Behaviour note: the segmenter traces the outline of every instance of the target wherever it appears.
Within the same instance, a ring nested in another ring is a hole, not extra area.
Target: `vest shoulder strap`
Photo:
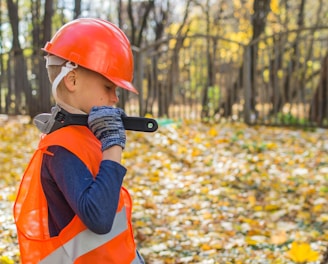
[[[99,167],[102,157],[101,147],[101,143],[87,127],[79,126],[68,126],[57,130],[52,133],[43,136],[38,148],[44,150],[48,147],[54,145],[60,146],[65,148],[81,159],[83,163],[87,166],[94,176],[98,173]]]

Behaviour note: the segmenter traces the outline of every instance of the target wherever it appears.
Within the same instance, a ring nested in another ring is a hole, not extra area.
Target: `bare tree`
[[[154,7],[154,0],[142,1],[140,3],[129,0],[126,7],[128,18],[127,16],[130,26],[130,28],[127,33],[130,40],[132,46],[141,47],[142,43],[144,40],[144,32],[146,31],[148,24],[149,16],[151,12]],[[126,101],[128,98],[128,92],[122,89],[120,97],[120,104],[119,102],[120,107],[124,108]],[[123,5],[122,1],[119,1],[118,6],[118,10],[119,26],[122,27]]]
[[[190,23],[189,19],[190,9],[194,0],[187,0],[183,18],[177,31],[175,38],[176,40],[174,48],[173,48],[171,57],[169,57],[168,65],[169,65],[168,73],[166,81],[166,84],[160,84],[159,88],[158,101],[159,106],[158,108],[159,112],[159,116],[169,116],[169,105],[173,102],[173,98],[174,88],[178,82],[179,78],[179,54],[181,49],[190,29]]]
[[[1,114],[3,110],[2,108],[2,104],[1,102],[3,101],[2,96],[2,92],[1,92],[3,88],[2,86],[4,79],[4,63],[2,54],[3,52],[3,35],[1,29],[0,31],[0,74],[1,72],[0,77],[0,112]],[[0,9],[0,24],[1,26],[3,22],[2,19],[3,15],[3,11],[4,10]],[[0,0],[0,6],[2,6],[2,0]]]
[[[152,56],[151,61],[151,65],[158,65],[158,62],[163,55],[160,50],[164,43],[160,40],[164,37],[164,32],[165,28],[169,25],[169,15],[171,11],[170,1],[168,0],[166,1],[162,1],[158,7],[158,5],[154,8],[153,13],[153,20],[155,21],[154,32],[155,34],[154,45],[152,45],[152,52],[157,56]],[[153,104],[157,101],[159,102],[159,109],[163,109],[164,101],[162,98],[162,94],[161,89],[166,89],[163,88],[164,82],[159,80],[159,71],[158,67],[147,67],[146,71],[147,85],[148,83],[147,90],[148,95],[145,99],[144,106],[142,110],[142,114],[152,113]],[[165,41],[165,45],[167,44]]]
[[[75,0],[74,11],[74,19],[77,19],[81,14],[81,0]]]
[[[37,87],[31,87],[35,90],[34,94],[36,95],[32,99],[33,102],[30,106],[30,115],[33,116],[40,112],[50,111],[49,110],[51,106],[50,93],[50,86],[45,67],[45,61],[44,63],[43,53],[41,49],[45,44],[46,42],[50,40],[52,32],[51,31],[52,26],[53,6],[53,0],[47,0],[43,3],[39,0],[31,0],[32,28],[32,35],[33,51],[32,62],[35,67],[32,68],[33,74],[37,82]]]
[[[117,9],[118,21],[118,25],[121,29],[123,25],[121,24],[123,24],[122,21],[122,11],[123,13],[122,8],[122,0],[119,0],[117,3]]]
[[[142,1],[140,3],[129,0],[128,3],[127,10],[130,26],[130,31],[129,29],[130,35],[129,35],[131,43],[131,44],[137,47],[141,47],[142,43],[144,39],[144,32],[147,28],[149,16],[152,10],[154,9],[155,5],[154,0]]]
[[[49,111],[50,107],[51,107],[50,92],[51,91],[49,81],[47,75],[45,66],[43,56],[38,56],[39,60],[38,67],[39,65],[39,79],[40,99],[43,103],[41,109],[39,106],[39,112]],[[52,18],[54,13],[53,6],[53,0],[46,0],[44,6],[44,12],[43,21],[40,22],[43,28],[43,34],[39,38],[39,42],[41,47],[43,47],[47,41],[51,40],[52,32]],[[40,53],[41,51],[39,48],[38,50]]]
[[[12,0],[7,0],[7,3],[9,19],[12,31],[12,47],[10,53],[12,57],[13,66],[10,65],[11,61],[12,60],[8,60],[8,65],[7,70],[15,73],[16,74],[11,76],[19,76],[19,78],[10,78],[8,81],[8,93],[6,98],[7,104],[6,104],[7,108],[10,104],[12,99],[12,95],[14,95],[15,101],[13,102],[15,105],[14,114],[25,113],[29,113],[27,108],[31,103],[30,99],[31,91],[28,81],[26,64],[25,60],[19,39],[19,26],[18,5],[16,1],[16,3]],[[24,95],[28,95],[25,99]],[[10,109],[6,109],[7,111]]]
[[[267,15],[269,14],[270,10],[270,0],[255,0],[253,5],[254,13],[252,17],[252,24],[253,32],[252,41],[250,47],[250,59],[251,57],[250,68],[251,68],[250,75],[251,85],[250,110],[255,112],[255,85],[256,67],[258,59],[258,48],[259,42],[257,41],[264,31],[266,26]]]
[[[311,103],[309,116],[311,121],[316,122],[316,124],[322,126],[324,120],[328,117],[326,116],[327,112],[328,102],[327,103],[328,97],[328,92],[327,94],[328,88],[328,51],[322,62],[319,81]],[[327,251],[328,253],[328,248]]]
[[[296,37],[291,46],[292,52],[291,58],[287,69],[286,69],[288,74],[285,75],[283,86],[283,90],[281,91],[278,89],[273,97],[273,101],[274,109],[272,109],[271,113],[274,114],[281,111],[285,103],[291,101],[292,97],[294,97],[296,93],[296,88],[291,88],[290,82],[292,79],[291,77],[295,71],[298,67],[298,59],[300,50],[299,49],[300,35],[300,31],[297,31]],[[304,25],[304,16],[306,0],[301,0],[297,21],[298,28],[302,28]],[[290,97],[289,94],[294,94]]]
[[[250,61],[244,61],[239,69],[239,73],[237,78],[231,85],[227,91],[227,95],[225,101],[224,100],[216,111],[217,112],[222,112],[224,116],[228,117],[232,115],[232,108],[233,104],[237,101],[238,90],[245,85],[244,82],[243,70],[246,62],[249,68],[250,88],[249,95],[250,101],[250,109],[248,110],[255,112],[255,80],[256,66],[258,58],[258,40],[263,33],[265,29],[267,17],[269,13],[270,9],[270,0],[254,0],[253,7],[254,12],[251,19],[253,32],[252,36],[251,41],[248,46],[248,48],[250,55],[249,57]]]
[[[212,26],[211,19],[212,15],[211,14],[212,7],[209,0],[206,0],[206,4],[202,11],[205,13],[206,21],[206,36],[207,34],[206,43],[206,51],[207,75],[206,82],[203,88],[202,95],[202,104],[201,117],[203,120],[209,117],[209,111],[210,113],[209,104],[209,89],[214,86],[215,82],[214,69],[215,55],[217,44],[217,39],[213,38],[210,38]],[[217,14],[215,21],[218,25],[220,21],[220,14]],[[222,4],[222,0],[221,2],[220,4]],[[212,46],[211,44],[212,41]]]

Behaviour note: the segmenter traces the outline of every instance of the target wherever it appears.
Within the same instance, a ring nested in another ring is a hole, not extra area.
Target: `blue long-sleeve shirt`
[[[95,179],[83,162],[71,152],[60,146],[50,146],[47,150],[55,155],[49,155],[45,154],[42,162],[41,173],[41,179],[42,185],[48,204],[48,216],[50,236],[55,236],[72,220],[76,213],[84,224],[92,231],[99,234],[108,233],[111,229],[118,205],[120,191],[123,179],[126,173],[126,169],[120,164],[109,160],[105,160],[101,162],[99,171]]]

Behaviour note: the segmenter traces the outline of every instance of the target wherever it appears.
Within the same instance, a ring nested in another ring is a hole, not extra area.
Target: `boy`
[[[40,115],[33,121],[44,134],[24,174],[14,208],[14,215],[17,228],[22,263],[136,263],[144,263],[135,246],[131,222],[131,199],[127,191],[121,184],[127,171],[120,163],[126,140],[125,130],[122,122],[123,110],[112,107],[119,101],[115,91],[118,86],[131,92],[138,93],[132,84],[133,70],[133,57],[128,39],[120,29],[108,21],[90,18],[84,18],[75,20],[63,26],[45,46],[48,73],[56,105],[52,111],[52,115]],[[87,119],[88,127],[84,126],[82,121]]]

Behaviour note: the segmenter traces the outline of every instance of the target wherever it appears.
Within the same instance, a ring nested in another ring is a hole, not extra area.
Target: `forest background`
[[[117,23],[129,37],[134,50],[136,67],[135,82],[140,91],[138,98],[121,93],[121,106],[130,114],[155,116],[160,124],[160,130],[154,134],[129,133],[130,146],[125,151],[124,162],[129,170],[127,184],[134,198],[134,224],[136,228],[136,239],[148,263],[318,263],[327,261],[326,249],[328,242],[326,204],[328,200],[326,181],[328,177],[327,134],[323,129],[301,129],[255,126],[245,124],[320,126],[327,127],[328,65],[327,40],[328,4],[323,0],[288,0],[152,1],[24,1],[0,0],[0,11],[0,107],[1,119],[0,136],[1,196],[0,263],[20,263],[11,209],[19,181],[38,140],[38,132],[30,123],[30,118],[40,112],[48,112],[53,103],[44,67],[42,48],[56,30],[66,22],[79,17],[100,17]]]
[[[0,84],[0,113],[35,115],[49,110],[53,104],[44,64],[44,54],[41,49],[59,27],[71,19],[88,16],[94,16],[110,20],[119,25],[129,38],[135,55],[135,71],[134,82],[140,93],[137,98],[122,91],[120,97],[120,105],[127,113],[139,115],[151,114],[155,116],[180,118],[228,120],[240,120],[250,124],[272,124],[276,125],[291,124],[326,127],[328,110],[327,78],[328,74],[328,50],[327,3],[322,0],[311,1],[307,0],[292,1],[284,0],[224,1],[196,0],[178,1],[91,1],[8,1],[1,1],[0,24],[0,49],[1,53],[0,62],[1,79]]]

